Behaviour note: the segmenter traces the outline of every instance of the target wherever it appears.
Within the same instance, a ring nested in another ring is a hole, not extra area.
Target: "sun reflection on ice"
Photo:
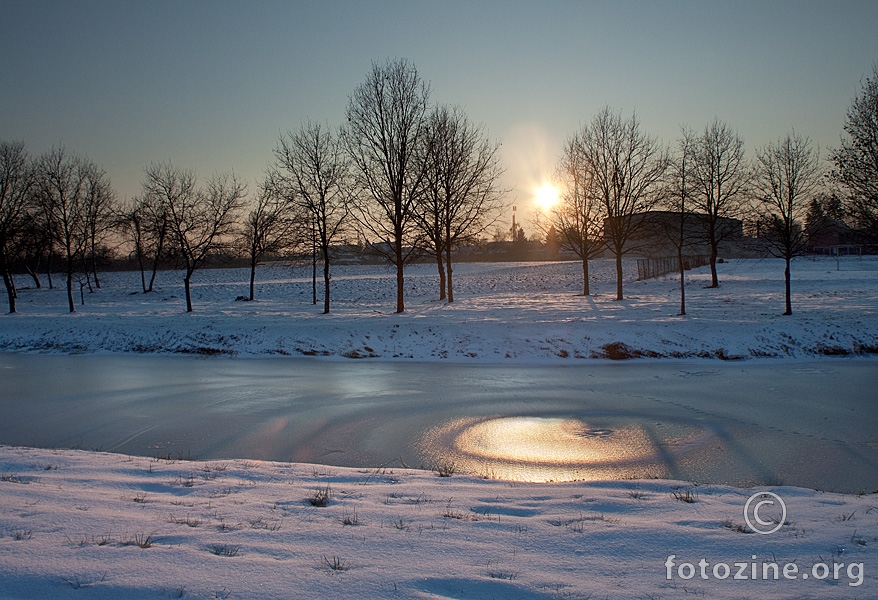
[[[520,416],[510,417],[460,419],[433,429],[424,438],[422,447],[426,455],[435,461],[453,461],[459,471],[494,478],[538,482],[628,478],[643,475],[645,468],[650,476],[663,476],[662,457],[675,448],[684,448],[705,434],[697,428],[679,424],[666,430],[660,439],[640,423],[605,423],[603,419],[588,423],[579,419]]]

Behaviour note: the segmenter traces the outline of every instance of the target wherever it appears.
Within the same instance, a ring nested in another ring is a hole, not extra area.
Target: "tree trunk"
[[[437,265],[439,276],[439,286],[440,290],[439,301],[446,299],[446,282],[442,248],[437,248],[436,259],[437,257]]]
[[[583,296],[590,296],[589,273],[589,269],[588,258],[582,258],[583,287]]]
[[[142,289],[143,293],[147,292],[146,276],[144,251],[142,245],[142,233],[140,227],[139,222],[136,218],[133,220],[134,234],[134,249],[141,276]]]
[[[69,309],[70,314],[75,312],[75,305],[73,295],[73,271],[72,258],[67,258],[67,264],[66,283],[68,299]]]
[[[3,279],[7,290],[9,309],[9,313],[12,314],[16,312],[16,297],[14,285],[11,274],[9,273],[7,269],[3,268]]]
[[[396,312],[401,313],[405,311],[404,298],[404,268],[403,259],[402,236],[400,232],[396,237],[395,250],[396,279],[397,295],[397,303]]]
[[[156,250],[153,259],[152,273],[150,279],[148,287],[145,291],[148,292],[152,292],[162,254],[166,232],[165,231],[165,225],[163,224],[159,234],[159,239],[157,243]]]
[[[330,242],[327,236],[327,225],[324,211],[321,222],[322,224],[320,235],[320,247],[323,264],[324,292],[324,307],[323,314],[328,314],[330,311],[330,302],[331,298],[330,285],[331,276],[330,271],[331,258],[330,260]]]
[[[718,257],[717,245],[712,239],[710,242],[710,256],[709,261],[711,273],[711,283],[710,288],[718,288],[718,276],[716,267],[717,255]]]
[[[139,245],[135,247],[135,253],[137,258],[141,276],[142,289],[145,294],[148,291],[146,282],[145,265],[142,249]]]
[[[312,219],[312,304],[317,306],[317,247],[316,226],[314,221]]]
[[[46,270],[49,286],[49,290],[54,289],[52,276],[51,271],[51,255],[48,256],[46,263]]]
[[[190,288],[190,284],[191,272],[187,272],[186,276],[184,278],[184,282],[186,302],[186,313],[193,311],[191,299]]]
[[[323,267],[324,283],[324,314],[328,314],[330,311],[330,281],[331,277],[330,272],[330,263],[328,255],[328,249],[324,251],[324,255],[323,259],[324,263]]]
[[[148,285],[148,289],[144,290],[147,292],[153,292],[153,288],[157,273],[158,267],[158,259],[156,259],[153,264],[152,272],[150,278],[149,284]]]
[[[784,315],[792,315],[791,300],[791,282],[790,263],[790,259],[788,256],[785,260],[785,310]]]
[[[454,303],[453,286],[453,270],[452,265],[451,250],[450,246],[446,246],[446,268],[447,276],[446,280],[447,298],[448,303]]]
[[[98,274],[97,267],[97,263],[96,254],[94,248],[92,250],[92,263],[91,267],[92,273],[94,277],[94,281],[96,288],[101,289],[101,285]]]
[[[312,254],[312,304],[315,305],[317,304],[317,261],[316,252]]]
[[[255,277],[257,262],[255,254],[251,254],[250,271],[249,294],[248,301],[254,301],[255,285]]]
[[[32,270],[28,264],[24,264],[25,269],[30,276],[34,282],[35,287],[38,289],[42,288],[41,282],[37,273],[33,269]]]
[[[393,248],[395,261],[396,271],[397,302],[396,313],[401,313],[405,311],[404,296],[404,274],[403,245],[404,233],[401,225],[397,223],[394,228],[394,239]],[[398,215],[400,210],[398,201],[396,211]]]
[[[404,271],[401,259],[396,266],[397,302],[396,312],[401,313],[405,311],[404,296]]]
[[[616,270],[617,296],[616,300],[619,301],[623,300],[623,283],[622,260],[622,252],[617,250],[615,255],[616,263]]]
[[[685,283],[684,279],[685,268],[682,250],[682,245],[678,249],[678,262],[680,278],[680,309],[679,316],[686,316],[685,299]]]

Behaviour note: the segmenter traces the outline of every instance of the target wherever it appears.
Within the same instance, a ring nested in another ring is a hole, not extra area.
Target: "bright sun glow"
[[[538,208],[544,211],[548,211],[557,203],[559,195],[558,189],[553,185],[549,183],[545,183],[535,191],[535,202]]]

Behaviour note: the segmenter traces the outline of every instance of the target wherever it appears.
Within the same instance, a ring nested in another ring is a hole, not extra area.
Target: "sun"
[[[549,210],[558,202],[559,196],[559,189],[550,183],[545,183],[535,190],[534,196],[537,207],[545,211]]]

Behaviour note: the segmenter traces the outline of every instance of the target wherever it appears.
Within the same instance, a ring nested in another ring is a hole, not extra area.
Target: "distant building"
[[[702,213],[669,211],[649,211],[631,215],[635,231],[625,244],[624,252],[650,258],[655,258],[676,255],[681,231],[681,220],[683,227],[684,253],[690,255],[709,254],[710,250],[707,240],[708,222],[707,215]],[[728,256],[737,255],[744,241],[743,222],[738,219],[719,217],[717,224],[719,242],[718,249],[719,254]],[[605,233],[611,219],[607,217],[604,221]]]
[[[823,217],[816,226],[812,226],[809,235],[809,250],[816,253],[832,253],[832,249],[841,246],[855,245],[859,240],[857,232],[844,223],[840,221],[826,217]]]

